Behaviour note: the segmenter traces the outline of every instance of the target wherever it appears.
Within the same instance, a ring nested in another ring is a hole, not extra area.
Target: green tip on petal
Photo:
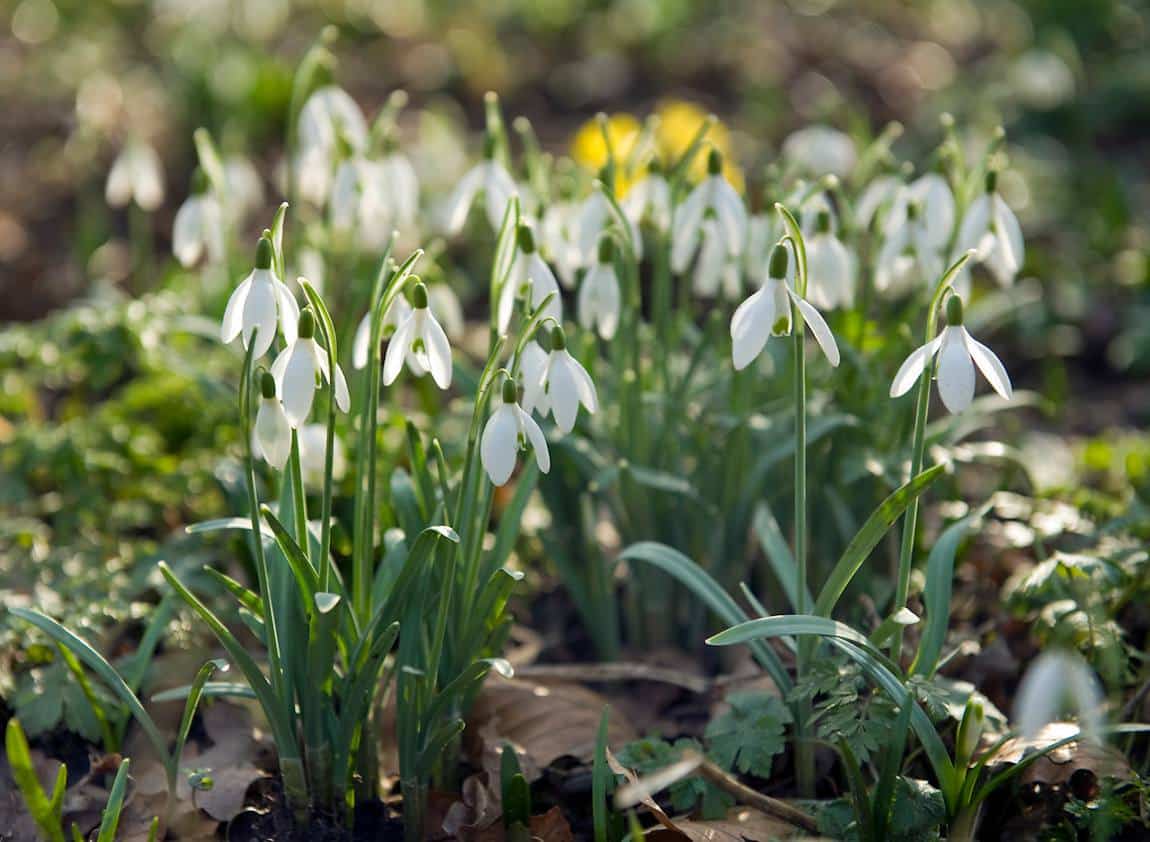
[[[265,369],[261,369],[260,376],[260,386],[261,394],[264,399],[274,399],[276,396],[276,385],[275,380],[271,373]]]
[[[549,333],[550,335],[551,350],[564,350],[567,345],[564,329],[559,325],[555,325]]]
[[[533,233],[530,227],[525,224],[520,224],[517,233],[517,240],[519,248],[522,252],[529,254],[535,252],[535,242]]]
[[[772,251],[769,263],[769,276],[774,279],[784,279],[787,272],[789,261],[789,255],[787,247],[783,244],[779,242]]]
[[[946,308],[946,319],[948,326],[961,326],[963,323],[963,305],[960,296],[954,294],[947,299]]]
[[[298,337],[301,339],[312,339],[315,335],[315,318],[311,308],[304,308],[300,313],[298,324]]]
[[[608,235],[604,235],[599,241],[598,250],[598,259],[600,263],[609,263],[613,261],[615,256],[615,244],[612,238]]]
[[[517,388],[516,384],[512,379],[508,378],[504,382],[502,386],[502,401],[506,404],[512,404],[517,403]]]
[[[417,280],[412,289],[411,300],[412,304],[415,309],[426,309],[428,306],[428,294],[426,286],[421,282]]]
[[[987,193],[992,193],[996,192],[998,174],[996,170],[991,170],[987,172],[985,179],[985,188]]]
[[[258,242],[255,263],[255,269],[270,269],[273,263],[274,251],[274,246],[269,236],[262,236]]]
[[[721,173],[723,168],[723,163],[722,154],[716,148],[712,147],[709,152],[707,166],[709,175],[717,175]]]
[[[831,229],[831,222],[830,211],[823,209],[818,212],[816,219],[816,233],[829,233]]]

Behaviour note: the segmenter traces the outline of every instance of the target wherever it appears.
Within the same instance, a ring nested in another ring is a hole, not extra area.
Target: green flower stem
[[[794,551],[797,569],[798,614],[807,614],[806,596],[808,589],[807,543],[806,422],[806,385],[804,344],[805,334],[804,323],[797,307],[792,303],[792,330],[794,363],[795,434],[796,438],[794,482]],[[809,738],[810,701],[804,701],[800,705],[797,721],[796,760],[796,773],[799,792],[804,797],[814,797],[814,756]],[[801,681],[806,674],[808,657],[810,653],[809,640],[805,638],[800,641],[796,656],[796,676]]]
[[[293,428],[291,436],[291,448],[288,465],[288,480],[291,486],[293,510],[293,518],[297,544],[306,556],[310,559],[311,555],[308,528],[306,500],[299,447],[298,431]],[[313,559],[312,563],[314,568],[317,562]]]

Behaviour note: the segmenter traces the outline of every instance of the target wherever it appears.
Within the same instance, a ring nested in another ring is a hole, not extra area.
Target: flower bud
[[[789,256],[787,247],[784,244],[780,243],[775,245],[770,256],[769,267],[769,276],[773,279],[783,279],[786,277],[789,261]]]
[[[992,193],[996,192],[998,174],[996,170],[990,170],[986,173],[985,180],[985,188],[987,193]]]
[[[199,195],[208,192],[210,184],[208,179],[202,168],[196,167],[192,174],[190,192],[193,195]]]
[[[417,280],[412,289],[411,300],[412,306],[416,309],[427,309],[428,305],[428,294],[426,286],[421,282]]]
[[[983,704],[972,697],[967,701],[957,735],[956,744],[956,759],[964,766],[968,763],[980,741],[985,721],[985,713]]]
[[[708,157],[707,169],[709,175],[718,175],[722,172],[723,166],[722,154],[715,148],[711,147]]]
[[[954,294],[947,299],[946,308],[946,320],[948,326],[961,326],[963,323],[963,305],[960,295]]]
[[[276,384],[275,379],[271,373],[265,369],[260,369],[260,386],[261,394],[264,399],[274,399],[276,396]]]
[[[313,339],[315,335],[315,318],[311,308],[304,308],[300,313],[298,324],[298,339]]]
[[[823,234],[829,233],[831,229],[831,218],[828,210],[823,209],[818,212],[816,219],[816,233]]]
[[[270,238],[265,236],[258,241],[255,262],[255,268],[265,270],[270,269],[273,263],[274,251],[274,247]]]
[[[598,261],[602,264],[611,263],[615,257],[615,241],[608,235],[604,235],[600,240],[598,246]]]
[[[513,404],[517,402],[517,387],[515,382],[509,378],[504,380],[502,387],[502,401],[506,404]]]
[[[526,254],[534,253],[535,249],[535,242],[533,233],[530,227],[525,224],[520,224],[517,231],[517,240],[520,251]]]

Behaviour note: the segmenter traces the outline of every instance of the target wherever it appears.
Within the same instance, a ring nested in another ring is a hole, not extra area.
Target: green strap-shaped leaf
[[[6,754],[13,778],[34,821],[50,842],[65,842],[61,821],[61,809],[67,770],[61,764],[52,798],[43,791],[33,764],[28,743],[18,719],[13,718],[8,721],[5,738]]]
[[[958,547],[973,522],[980,513],[976,512],[951,525],[941,534],[932,548],[927,559],[924,597],[926,612],[926,621],[915,659],[910,670],[911,674],[933,675],[938,664],[949,623],[955,559]]]
[[[869,517],[848,545],[820,591],[814,613],[826,617],[830,616],[837,602],[874,548],[911,503],[942,475],[945,465],[936,465],[922,472],[887,497]]]
[[[749,618],[729,594],[705,571],[695,562],[675,549],[656,542],[638,542],[626,548],[619,556],[619,560],[640,561],[654,565],[679,581],[707,605],[723,622],[733,625],[747,622]],[[793,682],[775,652],[761,641],[756,640],[749,642],[752,652],[761,665],[784,693],[792,687]]]
[[[118,769],[105,807],[101,813],[101,821],[96,842],[115,842],[120,818],[126,794],[130,765],[130,760],[124,758]]]

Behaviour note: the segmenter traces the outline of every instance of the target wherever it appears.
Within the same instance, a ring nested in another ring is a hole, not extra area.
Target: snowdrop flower
[[[296,166],[300,194],[318,206],[324,204],[332,184],[332,175],[342,146],[346,145],[355,154],[361,154],[366,149],[368,137],[367,123],[359,107],[347,92],[335,85],[329,84],[319,88],[310,95],[300,112],[298,126],[300,151],[297,157]]]
[[[594,414],[598,407],[595,387],[587,371],[568,351],[563,327],[556,325],[550,333],[551,349],[547,356],[538,384],[538,389],[547,399],[547,403],[559,429],[566,434],[574,428],[580,404],[584,406],[590,414]]]
[[[580,265],[591,265],[594,261],[601,238],[612,229],[615,220],[609,200],[600,189],[596,188],[580,205],[575,225],[577,241],[580,257]],[[627,233],[637,260],[642,258],[643,248],[641,232],[637,221],[625,216],[624,220],[628,229]]]
[[[127,143],[115,160],[109,172],[105,190],[106,200],[111,207],[123,207],[134,201],[144,211],[154,211],[162,204],[164,197],[164,183],[161,163],[155,150],[144,141],[134,140]]]
[[[857,159],[855,145],[849,135],[825,125],[812,125],[799,130],[788,136],[782,146],[783,156],[793,165],[814,176],[832,174],[841,178],[847,176],[853,169]]]
[[[815,307],[822,309],[834,309],[840,307],[848,307],[853,303],[855,291],[854,266],[852,256],[843,244],[831,230],[830,213],[823,211],[818,214],[814,236],[806,243],[808,266],[808,298]]]
[[[884,240],[877,262],[875,284],[878,290],[903,291],[914,282],[929,283],[942,272],[942,256],[950,239],[955,224],[955,201],[949,186],[943,176],[930,172],[897,192],[887,213],[883,227]]]
[[[792,328],[792,303],[797,307],[803,320],[810,328],[818,344],[833,367],[839,364],[840,356],[836,341],[825,321],[817,309],[791,289],[786,280],[789,260],[787,246],[780,243],[774,247],[769,264],[768,276],[759,290],[746,299],[736,310],[731,321],[733,365],[737,371],[746,368],[762,351],[771,336],[790,335]]]
[[[516,299],[524,299],[531,311],[537,309],[548,295],[552,295],[545,311],[545,315],[559,322],[562,318],[562,307],[557,280],[552,271],[536,250],[534,235],[529,225],[521,224],[517,231],[517,251],[509,273],[500,292],[497,310],[497,323],[500,333],[506,332],[510,324]]]
[[[412,309],[400,323],[388,345],[382,372],[383,382],[387,386],[395,381],[405,361],[416,377],[430,372],[435,383],[442,389],[447,389],[450,385],[452,377],[451,349],[445,332],[429,309],[427,288],[417,280],[412,290]]]
[[[193,177],[192,192],[177,211],[173,225],[172,242],[173,252],[180,264],[186,268],[195,264],[206,254],[209,261],[217,262],[222,259],[224,252],[222,220],[222,213],[219,203],[210,190],[206,178],[201,170],[197,169]]]
[[[708,160],[708,174],[692,191],[686,200],[675,210],[672,226],[672,244],[671,265],[674,272],[682,273],[687,267],[698,248],[704,220],[710,212],[715,218],[729,256],[736,257],[742,253],[747,231],[747,214],[742,201],[734,189],[722,176],[722,155],[712,147]]]
[[[411,313],[412,307],[401,292],[392,301],[383,317],[381,333],[381,339],[389,339]],[[353,367],[358,370],[367,366],[370,353],[370,334],[372,314],[370,310],[361,320],[358,326],[353,342]]]
[[[657,161],[653,159],[648,168],[647,175],[634,184],[629,190],[621,203],[622,209],[633,225],[638,226],[645,218],[660,232],[665,232],[670,228],[672,215],[671,210],[671,194],[669,185]]]
[[[1100,686],[1093,672],[1079,656],[1062,651],[1050,651],[1042,654],[1029,666],[1021,682],[1014,704],[1014,719],[1023,737],[1032,740],[1048,725],[1057,721],[1070,707],[1078,716],[1081,731],[1084,735],[1097,737],[1101,729],[1104,700]]]
[[[227,304],[221,327],[221,340],[229,344],[242,334],[242,341],[246,349],[258,327],[254,357],[260,357],[269,350],[274,340],[278,322],[289,345],[297,339],[297,326],[300,316],[298,305],[290,290],[276,276],[272,268],[273,246],[268,237],[261,237],[257,249],[255,268],[233,292]]]
[[[306,424],[297,431],[297,439],[302,477],[306,485],[315,488],[321,487],[324,481],[326,466],[327,428],[325,424]],[[338,482],[345,476],[347,469],[347,458],[345,449],[340,438],[336,435],[332,441],[332,479]]]
[[[254,450],[270,465],[278,470],[282,470],[288,458],[291,448],[291,427],[277,393],[277,384],[272,374],[261,368],[260,381],[261,398],[256,417],[253,434]]]
[[[937,378],[939,393],[943,403],[950,413],[962,412],[972,401],[975,389],[975,365],[979,369],[995,391],[1007,401],[1012,397],[1012,387],[1008,374],[998,357],[986,346],[975,340],[963,326],[963,307],[961,297],[953,293],[947,300],[946,313],[947,325],[938,337],[912,352],[897,372],[890,389],[890,397],[898,397],[906,393],[918,380],[936,354],[938,359]]]
[[[588,330],[595,329],[604,340],[612,340],[617,330],[620,318],[620,286],[614,262],[616,245],[610,235],[603,235],[599,245],[596,265],[587,271],[580,286],[577,302],[578,319],[581,327]]]
[[[541,245],[551,262],[556,266],[558,277],[564,288],[570,289],[574,287],[578,270],[583,265],[583,257],[580,252],[576,232],[578,207],[573,201],[559,201],[553,203],[546,208],[540,220],[540,233]]]
[[[543,380],[549,357],[548,351],[541,346],[538,341],[529,341],[524,347],[520,360],[520,370],[523,393],[522,408],[529,414],[536,411],[544,418],[551,412],[550,397],[543,388]],[[541,333],[538,338],[546,340],[546,334]]]
[[[224,161],[224,176],[227,192],[226,201],[229,207],[225,209],[232,219],[239,219],[263,205],[265,194],[263,183],[258,171],[249,160],[241,156],[231,156]]]
[[[419,207],[419,183],[414,167],[406,157],[396,149],[391,149],[375,164],[374,171],[376,189],[393,228],[407,228],[414,225]]]
[[[739,259],[728,251],[728,244],[715,218],[708,218],[703,221],[702,230],[702,242],[692,281],[692,289],[695,294],[704,297],[715,297],[721,290],[725,298],[737,300],[742,291],[742,279]]]
[[[868,230],[873,220],[882,220],[884,211],[888,208],[895,197],[904,186],[900,179],[892,175],[882,175],[873,179],[863,191],[855,205],[854,212],[855,227],[860,230]]]
[[[991,170],[986,177],[986,192],[973,201],[963,217],[957,240],[957,249],[962,252],[973,248],[976,260],[986,266],[1001,286],[1008,286],[1013,282],[1024,261],[1024,244],[1020,226],[1014,213],[996,191],[997,173]]]
[[[461,231],[472,205],[479,194],[483,195],[488,220],[493,230],[498,231],[501,226],[508,202],[518,194],[518,188],[514,180],[503,165],[496,159],[494,137],[488,136],[485,141],[484,158],[463,176],[447,200],[445,213],[447,233],[454,235]]]
[[[297,338],[289,343],[274,361],[271,372],[275,379],[288,421],[293,428],[298,428],[306,421],[311,409],[318,383],[329,378],[328,353],[315,342],[316,319],[309,308],[300,313]],[[341,368],[336,364],[334,368],[335,381],[334,394],[336,405],[341,411],[347,412],[350,405],[350,397],[347,383]]]
[[[505,485],[509,480],[516,464],[518,451],[529,446],[534,449],[537,465],[544,474],[550,471],[550,456],[543,432],[533,418],[518,405],[516,398],[516,384],[510,379],[506,379],[502,388],[502,403],[487,421],[482,435],[480,452],[482,464],[492,483],[497,486]]]

